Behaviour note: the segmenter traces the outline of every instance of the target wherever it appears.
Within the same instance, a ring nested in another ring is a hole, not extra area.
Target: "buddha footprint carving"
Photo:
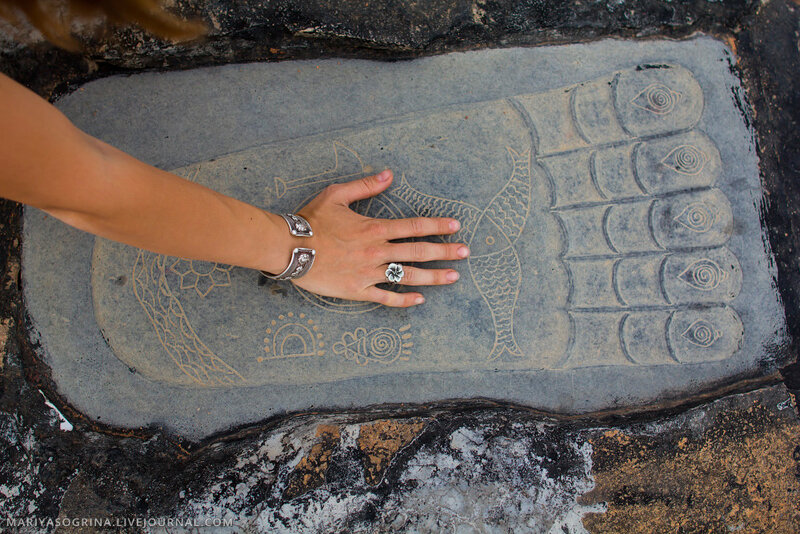
[[[463,223],[459,234],[441,239],[468,243],[472,251],[462,285],[407,317],[419,336],[408,359],[396,359],[386,366],[343,365],[336,351],[296,358],[264,358],[262,329],[264,309],[279,313],[313,309],[334,339],[360,328],[387,328],[395,311],[378,309],[380,305],[331,299],[283,286],[254,291],[252,277],[235,269],[210,292],[184,279],[185,270],[152,253],[140,253],[134,264],[133,288],[159,342],[183,376],[170,378],[176,383],[209,386],[277,381],[326,381],[393,372],[496,369],[566,369],[601,366],[674,365],[716,361],[731,357],[741,346],[745,329],[733,306],[742,286],[742,266],[728,246],[735,225],[730,204],[718,184],[724,179],[723,163],[715,144],[698,126],[704,107],[702,90],[689,71],[676,65],[636,67],[579,84],[543,92],[422,112],[386,121],[253,148],[179,171],[203,184],[276,211],[299,209],[327,184],[350,180],[389,166],[401,176],[384,194],[354,204],[355,210],[374,217],[451,216]],[[97,292],[117,299],[103,285],[120,273],[98,269],[93,279]],[[158,379],[159,371],[142,356],[127,356],[130,366]],[[230,331],[227,309],[254,310],[237,318],[237,331]],[[126,320],[106,322],[106,332],[125,326]],[[449,329],[448,314],[460,314],[458,328]],[[256,339],[251,346],[227,343],[236,338]],[[245,171],[255,174],[251,179],[236,181]],[[153,295],[168,294],[170,299],[152,299]],[[262,360],[241,356],[256,353]],[[135,338],[126,332],[119,340]]]

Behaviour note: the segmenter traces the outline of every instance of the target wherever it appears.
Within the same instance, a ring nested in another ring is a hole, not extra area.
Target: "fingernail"
[[[454,282],[458,280],[459,278],[459,273],[455,271],[451,271],[446,274],[446,279],[450,282]]]
[[[466,246],[461,246],[457,251],[458,256],[462,258],[466,258],[469,254],[469,250]]]
[[[389,179],[391,174],[389,170],[385,170],[383,171],[377,175],[377,180],[380,182],[385,182]]]
[[[425,301],[424,297],[422,296],[418,296],[415,300],[415,304],[420,305],[418,304],[423,304]]]
[[[449,226],[450,230],[454,232],[459,230],[461,227],[460,222],[455,220],[451,220],[453,221],[450,221]]]

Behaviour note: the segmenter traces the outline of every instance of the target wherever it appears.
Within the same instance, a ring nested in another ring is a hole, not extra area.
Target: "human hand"
[[[293,281],[297,286],[320,295],[358,301],[371,301],[394,307],[407,307],[424,303],[424,297],[418,292],[400,293],[379,288],[375,285],[386,281],[385,272],[389,263],[416,262],[463,259],[469,255],[469,249],[463,244],[420,242],[394,243],[390,241],[414,237],[452,234],[460,229],[460,222],[449,218],[374,219],[360,215],[349,208],[350,204],[379,194],[392,184],[392,171],[386,170],[378,174],[349,182],[329,186],[297,213],[309,221],[314,231],[313,237],[303,238],[301,246],[316,249],[316,255],[313,267],[306,275]],[[453,269],[427,269],[404,265],[403,285],[415,286],[452,284],[460,277]]]

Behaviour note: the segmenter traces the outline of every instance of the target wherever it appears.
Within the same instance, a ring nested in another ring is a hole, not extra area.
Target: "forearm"
[[[0,195],[38,207],[69,224],[92,233],[159,253],[279,272],[285,267],[293,242],[282,219],[252,206],[148,165],[78,130],[56,109],[26,90],[0,75],[0,122],[7,135],[0,148],[3,164],[0,170]]]
[[[44,207],[46,211],[76,227],[104,237],[163,254],[217,262],[276,272],[280,272],[286,265],[293,242],[284,221],[278,216],[146,164],[104,143],[95,140],[99,161],[97,168],[102,170],[97,177],[87,178],[88,190],[83,199],[71,201],[71,206]]]

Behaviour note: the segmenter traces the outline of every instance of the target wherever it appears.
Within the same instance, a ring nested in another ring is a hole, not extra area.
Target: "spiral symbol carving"
[[[704,320],[698,320],[688,327],[682,334],[690,343],[703,347],[710,347],[715,341],[721,337],[721,333],[714,328],[712,324]]]
[[[693,209],[688,213],[687,217],[691,224],[695,227],[701,227],[707,225],[710,218],[707,211],[702,209]]]
[[[719,283],[719,271],[715,270],[709,265],[705,265],[697,268],[693,273],[693,279],[696,285],[704,289],[710,289],[717,286]]]
[[[647,93],[648,104],[653,111],[664,113],[670,111],[674,105],[674,101],[670,92],[669,89],[664,86],[651,86]]]
[[[707,259],[703,259],[695,262],[685,269],[679,276],[679,278],[694,288],[704,291],[710,291],[718,287],[720,283],[728,278],[728,273],[721,268],[714,261]]]
[[[671,113],[680,99],[680,93],[671,89],[665,85],[660,83],[655,83],[648,86],[635,97],[631,103],[636,106],[656,114],[662,115]]]
[[[400,351],[401,342],[399,334],[395,331],[387,328],[380,328],[371,332],[369,345],[370,351],[369,355],[377,361],[386,362],[391,361],[399,355]]]
[[[707,325],[699,325],[694,329],[692,338],[693,337],[695,341],[702,345],[706,345],[710,343],[714,336],[713,330]]]
[[[407,325],[397,330],[385,327],[378,328],[368,332],[362,326],[351,332],[344,333],[340,342],[335,343],[333,349],[336,354],[341,354],[348,360],[353,361],[360,365],[366,365],[371,362],[390,364],[399,359],[405,360],[409,358],[402,356],[410,354],[409,348],[414,345],[409,340],[411,336],[407,331],[411,325]]]
[[[661,160],[662,164],[679,173],[686,175],[698,175],[703,169],[708,160],[707,156],[698,148],[692,145],[682,145],[675,148]]]
[[[700,233],[708,231],[712,226],[716,220],[717,216],[717,211],[713,208],[702,202],[694,202],[684,208],[684,210],[673,219],[692,231]]]

